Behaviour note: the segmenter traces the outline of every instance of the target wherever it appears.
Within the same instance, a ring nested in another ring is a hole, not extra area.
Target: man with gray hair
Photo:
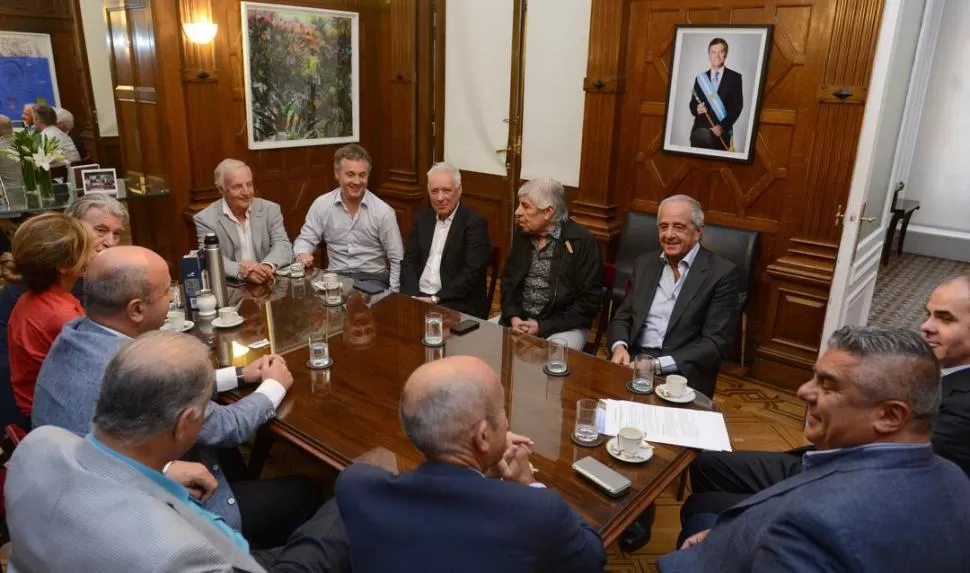
[[[460,202],[462,192],[460,170],[444,162],[432,166],[427,174],[431,208],[422,210],[415,215],[401,268],[401,293],[473,315],[487,317],[486,284],[486,269],[492,252],[485,219]]]
[[[89,263],[85,278],[86,316],[68,323],[54,342],[40,370],[35,391],[34,426],[52,424],[83,436],[89,431],[102,376],[109,360],[133,338],[161,328],[165,322],[171,295],[168,266],[159,255],[143,247],[124,246],[107,250]],[[240,531],[254,544],[265,547],[278,545],[315,510],[320,500],[319,492],[310,481],[302,478],[250,481],[242,470],[241,458],[235,447],[250,439],[259,427],[273,418],[293,380],[282,357],[268,355],[242,369],[224,368],[215,373],[216,391],[232,390],[242,383],[261,383],[252,394],[228,406],[209,402],[198,444],[189,452],[190,460],[204,462],[220,485],[205,502],[206,508],[223,517],[230,526]]]
[[[55,108],[57,123],[57,127],[70,137],[76,148],[78,153],[83,160],[87,155],[83,139],[74,131],[75,123],[74,115],[66,109],[61,107]]]
[[[519,229],[514,235],[501,280],[501,315],[499,323],[516,331],[536,336],[563,339],[569,348],[582,351],[592,323],[599,310],[602,297],[602,255],[599,244],[587,229],[569,218],[565,190],[561,183],[552,179],[536,179],[526,183],[518,191],[519,203],[514,215]]]
[[[817,449],[804,455],[802,472],[757,493],[718,515],[695,515],[684,525],[682,549],[657,561],[660,571],[847,571],[880,573],[886,571],[963,571],[970,562],[970,548],[965,541],[970,535],[970,482],[958,466],[934,454],[930,438],[940,402],[939,364],[930,346],[915,332],[899,328],[843,327],[833,334],[815,366],[813,378],[800,387],[797,394],[808,404],[804,435]]]
[[[203,249],[204,235],[213,233],[218,237],[225,273],[229,277],[256,284],[271,282],[275,269],[291,264],[293,257],[292,246],[288,238],[280,206],[276,203],[256,197],[252,171],[243,161],[227,158],[218,164],[214,172],[215,185],[222,195],[221,199],[214,202],[194,216],[199,248]]]
[[[284,545],[251,551],[250,542],[220,516],[208,510],[195,498],[215,495],[213,479],[200,464],[185,464],[178,470],[176,462],[198,443],[209,420],[214,380],[207,347],[190,335],[158,331],[143,334],[123,347],[105,366],[96,402],[91,431],[84,438],[53,426],[38,427],[21,442],[9,464],[5,488],[7,526],[17,543],[9,561],[17,571],[97,571],[103,573],[126,573],[134,571],[292,572],[296,571],[347,572],[347,541],[334,503],[329,503],[298,528]]]
[[[351,566],[354,573],[420,573],[442,571],[524,573],[542,571],[562,573],[601,572],[607,558],[600,536],[555,493],[536,481],[529,459],[531,440],[510,432],[505,405],[505,392],[497,373],[487,364],[474,356],[455,356],[434,361],[418,367],[407,380],[401,396],[400,411],[403,428],[411,442],[423,453],[427,461],[414,471],[397,476],[365,463],[355,463],[344,470],[337,480],[335,495],[351,544]]]
[[[734,338],[740,313],[738,294],[739,272],[735,265],[703,248],[700,243],[704,225],[704,214],[699,203],[687,195],[674,195],[660,202],[657,219],[661,251],[642,254],[634,264],[629,294],[617,310],[608,328],[608,342],[613,362],[625,365],[640,353],[653,357],[655,374],[683,374],[688,380],[689,386],[713,398],[720,365]]]
[[[57,127],[57,116],[55,110],[51,107],[45,104],[39,104],[34,107],[32,112],[34,129],[47,139],[57,141],[58,145],[58,150],[62,152],[66,160],[66,163],[74,163],[80,161],[81,157],[71,138]]]
[[[129,221],[129,214],[126,207],[113,196],[103,193],[90,193],[78,198],[68,206],[66,213],[72,217],[83,221],[89,224],[96,235],[95,251],[99,253],[120,243],[121,237]]]

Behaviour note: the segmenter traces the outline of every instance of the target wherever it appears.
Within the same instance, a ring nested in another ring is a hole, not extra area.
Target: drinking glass
[[[631,385],[637,392],[649,392],[653,390],[654,372],[656,358],[648,354],[637,354],[634,359]]]
[[[342,291],[340,282],[336,279],[331,280],[326,278],[324,280],[324,293],[325,303],[329,305],[338,305],[342,303]]]
[[[576,412],[576,422],[574,432],[574,437],[578,442],[587,443],[595,442],[599,437],[596,421],[596,413],[599,402],[595,399],[581,399],[577,401]]]
[[[322,368],[328,365],[330,360],[329,355],[329,349],[327,336],[323,333],[314,333],[309,336],[309,360],[311,368]]]
[[[183,296],[182,298],[180,283],[177,281],[171,281],[170,284],[171,297],[169,309],[172,310],[178,310],[183,308]]]
[[[432,345],[440,345],[443,341],[443,318],[441,313],[437,312],[431,312],[426,314],[425,319],[425,335],[424,339],[425,343]]]
[[[567,368],[567,343],[564,339],[558,338],[553,338],[548,341],[548,357],[546,366],[549,372],[558,374],[566,372]]]

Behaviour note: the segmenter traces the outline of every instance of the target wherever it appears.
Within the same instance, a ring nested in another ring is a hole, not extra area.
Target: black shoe
[[[651,533],[656,511],[655,506],[651,505],[625,530],[621,534],[618,544],[622,551],[629,553],[634,552],[646,545],[651,539]]]

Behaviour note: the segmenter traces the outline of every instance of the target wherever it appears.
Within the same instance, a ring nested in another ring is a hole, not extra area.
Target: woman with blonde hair
[[[11,382],[17,406],[29,418],[31,414],[35,382],[42,363],[55,339],[68,321],[84,315],[80,301],[70,292],[93,256],[95,239],[89,225],[61,213],[46,213],[31,219],[22,224],[15,233],[12,246],[12,261],[4,261],[3,276],[21,282],[27,291],[18,300],[11,314],[8,329],[8,342]]]

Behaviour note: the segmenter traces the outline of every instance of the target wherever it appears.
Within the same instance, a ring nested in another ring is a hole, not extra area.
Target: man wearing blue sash
[[[728,51],[728,44],[723,38],[715,38],[710,42],[708,51],[711,68],[697,76],[693,86],[690,103],[690,111],[695,118],[690,137],[691,146],[726,151],[734,151],[733,138],[733,126],[739,117],[743,108],[742,78],[741,74],[724,66]]]

